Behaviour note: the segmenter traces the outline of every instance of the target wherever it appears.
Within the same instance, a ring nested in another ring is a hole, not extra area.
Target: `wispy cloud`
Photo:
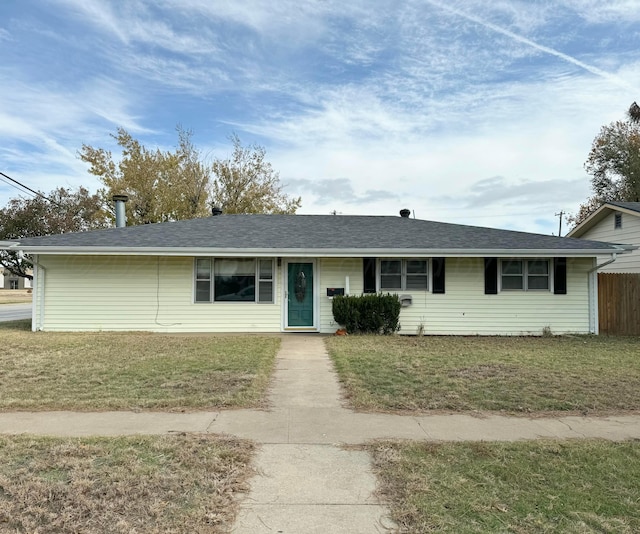
[[[151,146],[172,146],[176,122],[196,131],[196,139],[210,157],[229,150],[227,136],[234,129],[245,143],[262,143],[288,189],[303,194],[303,212],[396,213],[401,206],[415,209],[418,216],[540,229],[541,214],[573,209],[588,193],[588,179],[581,165],[601,124],[621,117],[640,87],[640,8],[635,0],[532,2],[525,0],[442,0],[370,1],[306,0],[211,2],[207,0],[49,0],[37,12],[17,3],[4,4],[0,35],[3,51],[3,90],[0,94],[0,154],[7,165],[42,184],[41,176],[54,176],[56,181],[92,180],[74,154],[83,142],[114,149],[108,134],[121,125]],[[541,191],[552,189],[562,192],[547,198]]]
[[[431,0],[424,0],[428,3],[441,9],[487,28],[499,34],[507,36],[517,42],[521,43],[541,52],[551,55],[581,68],[590,73],[605,79],[619,87],[626,89],[632,92],[637,91],[637,87],[633,86],[626,81],[615,75],[604,71],[592,65],[590,65],[571,56],[547,46],[542,45],[534,41],[476,16],[442,3]]]

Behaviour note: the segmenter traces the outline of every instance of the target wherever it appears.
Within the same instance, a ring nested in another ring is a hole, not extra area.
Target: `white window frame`
[[[389,292],[396,291],[403,291],[430,292],[432,287],[431,274],[431,263],[428,258],[379,258],[377,268],[377,286],[380,291],[385,291]],[[401,280],[401,288],[391,288],[383,287],[382,282],[383,273],[382,272],[382,262],[386,261],[397,261],[401,262],[401,270],[400,274]],[[426,276],[427,287],[423,289],[407,289],[407,276]],[[407,264],[411,261],[420,261],[426,263],[426,272],[417,274],[413,273],[407,273]]]
[[[275,302],[276,287],[276,270],[274,258],[229,258],[223,257],[219,258],[207,257],[195,257],[193,265],[193,304],[200,304],[272,304]],[[252,260],[254,264],[255,290],[255,297],[253,301],[215,301],[215,262],[225,260]],[[208,281],[210,285],[208,300],[197,300],[197,283],[200,281]],[[209,278],[198,278],[197,264],[199,260],[204,260],[209,262]],[[260,285],[270,283],[272,288],[270,300],[260,300]],[[261,263],[266,261],[271,263],[271,278],[261,277]]]
[[[500,291],[511,292],[536,292],[540,293],[547,292],[552,292],[553,284],[552,276],[553,272],[551,261],[547,258],[505,258],[500,260],[499,271],[499,279]],[[503,288],[503,276],[514,277],[518,275],[503,275],[503,264],[509,263],[511,262],[521,262],[523,267],[521,276],[522,278],[522,288]],[[546,276],[548,281],[547,288],[541,289],[528,287],[530,276],[543,276],[545,275],[533,274],[529,275],[529,262],[545,262],[547,265],[547,272]]]

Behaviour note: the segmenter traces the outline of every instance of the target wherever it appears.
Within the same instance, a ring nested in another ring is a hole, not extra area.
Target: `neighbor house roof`
[[[604,204],[587,218],[571,230],[567,235],[569,237],[579,237],[583,235],[605,218],[612,213],[617,212],[626,213],[630,215],[640,217],[640,202],[609,202]]]
[[[261,255],[300,256],[398,255],[405,254],[478,256],[489,255],[531,254],[572,255],[576,256],[620,252],[620,247],[607,243],[504,230],[389,216],[291,215],[221,215],[212,217],[180,221],[22,239],[11,244],[13,248],[29,253],[62,254],[146,254],[191,255],[195,254],[224,255],[252,254]]]

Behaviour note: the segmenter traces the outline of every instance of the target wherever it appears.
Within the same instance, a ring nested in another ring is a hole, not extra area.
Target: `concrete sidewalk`
[[[339,534],[367,534],[393,529],[394,525],[388,516],[388,511],[375,497],[376,479],[371,470],[371,459],[365,451],[348,450],[329,443],[327,434],[312,430],[319,422],[318,417],[325,413],[347,416],[351,413],[341,406],[339,385],[322,339],[317,336],[284,337],[279,353],[270,396],[271,412],[267,418],[273,422],[275,433],[261,432],[263,444],[257,455],[256,466],[258,473],[251,482],[251,491],[243,503],[233,533],[240,534],[279,532],[283,533],[322,534],[328,532]],[[233,426],[233,416],[223,418],[221,414],[209,428],[217,432]],[[311,432],[308,439],[291,443],[292,428],[304,428]],[[269,430],[269,423],[265,426],[259,423],[266,414],[254,414],[254,429]],[[291,414],[301,409],[309,418],[294,421]]]
[[[150,412],[30,412],[0,413],[0,433],[9,434],[23,433],[64,436],[159,434],[171,432],[200,432],[225,433],[257,441],[261,444],[256,460],[257,475],[253,478],[251,492],[243,503],[235,530],[236,534],[269,532],[296,533],[357,533],[382,532],[393,528],[386,509],[375,497],[375,482],[367,453],[342,447],[379,438],[393,438],[427,440],[513,440],[544,438],[602,438],[614,440],[640,439],[640,416],[536,418],[454,415],[402,416],[397,415],[356,413],[342,406],[340,388],[322,339],[319,335],[284,336],[270,393],[271,408],[267,411],[255,410],[230,410],[215,412],[172,413]]]
[[[30,434],[69,437],[133,435],[143,434],[152,435],[174,432],[199,432],[226,433],[268,444],[359,444],[371,439],[389,438],[446,441],[511,441],[542,438],[600,438],[613,440],[640,439],[640,416],[534,418],[457,415],[407,416],[353,413],[346,410],[301,408],[293,407],[287,410],[262,411],[254,410],[231,410],[220,412],[169,413],[155,412],[18,412],[0,413],[0,434]]]

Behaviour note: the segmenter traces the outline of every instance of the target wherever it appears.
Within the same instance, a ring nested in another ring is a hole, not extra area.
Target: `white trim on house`
[[[392,251],[377,249],[263,249],[233,249],[162,247],[147,248],[125,247],[74,247],[30,246],[32,247],[17,247],[27,253],[45,253],[49,255],[76,255],[155,256],[250,257],[316,258],[321,257],[349,258],[355,255],[362,257],[386,257],[390,258],[433,257],[513,257],[518,256],[551,258],[556,257],[588,257],[611,254],[611,250],[601,249],[511,249],[507,250],[481,249],[396,249]],[[618,254],[633,250],[634,246],[612,244]]]

